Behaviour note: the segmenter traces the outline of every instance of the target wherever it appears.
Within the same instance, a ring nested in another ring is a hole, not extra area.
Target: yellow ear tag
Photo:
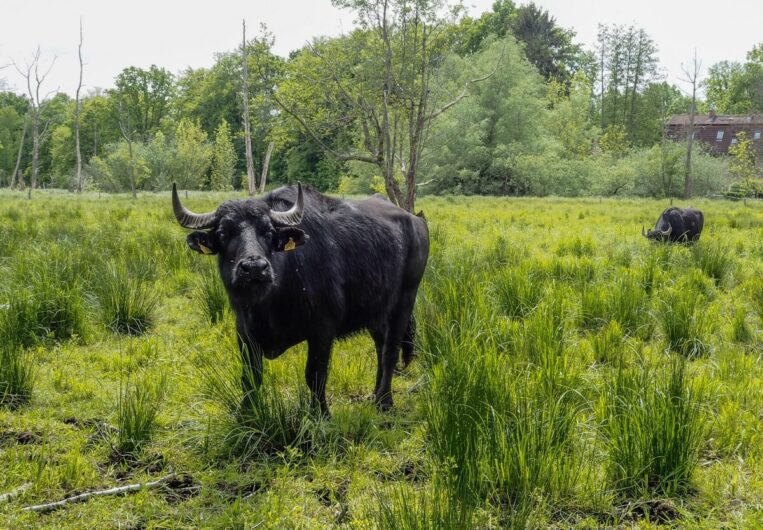
[[[292,238],[290,237],[288,241],[284,246],[284,251],[290,251],[295,249],[296,248],[296,244]]]
[[[200,243],[198,243],[199,248],[201,249],[202,253],[206,255],[213,254],[212,250],[211,250],[207,247],[204,245]]]

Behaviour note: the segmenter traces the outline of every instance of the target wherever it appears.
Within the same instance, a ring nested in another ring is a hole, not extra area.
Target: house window
[[[759,130],[755,131],[754,130],[753,140],[760,140],[761,136],[761,131]]]
[[[731,143],[733,145],[737,143],[737,138],[732,138]]]
[[[722,141],[724,137],[724,132],[723,130],[719,130],[717,133],[716,137],[716,141]]]

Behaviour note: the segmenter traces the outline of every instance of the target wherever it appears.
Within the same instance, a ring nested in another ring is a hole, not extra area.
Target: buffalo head
[[[260,298],[268,292],[269,288],[277,279],[272,263],[273,253],[293,250],[305,243],[308,238],[304,231],[296,227],[301,222],[304,211],[304,199],[301,183],[297,187],[297,199],[288,211],[273,211],[268,204],[258,199],[225,201],[215,211],[199,214],[192,212],[182,205],[177,193],[176,187],[173,183],[172,200],[175,217],[182,227],[198,230],[186,236],[190,248],[202,254],[217,255],[222,279],[229,292],[246,296],[249,300]]]
[[[658,226],[654,229],[647,232],[642,225],[642,236],[652,240],[668,240],[672,231],[672,226],[668,225],[668,229],[663,229]]]

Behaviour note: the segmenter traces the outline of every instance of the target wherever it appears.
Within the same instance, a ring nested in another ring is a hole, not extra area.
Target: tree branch
[[[119,495],[133,493],[146,489],[147,490],[154,489],[163,485],[177,478],[176,473],[172,473],[160,479],[152,482],[134,484],[102,490],[88,492],[66,498],[59,501],[24,507],[22,511],[32,511],[42,513],[47,513],[65,507],[69,504],[83,502],[92,497]]]
[[[0,494],[0,503],[7,502],[18,496],[25,491],[32,487],[32,483],[26,483],[4,494]]]

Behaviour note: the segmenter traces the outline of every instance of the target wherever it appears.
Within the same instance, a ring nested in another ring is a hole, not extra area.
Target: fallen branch
[[[0,494],[0,503],[6,502],[11,500],[15,497],[19,495],[31,487],[33,485],[30,483],[25,483],[20,486],[9,492],[4,494]]]
[[[59,501],[44,504],[28,506],[23,508],[24,511],[33,511],[43,513],[47,513],[65,507],[66,505],[85,501],[91,497],[119,495],[133,493],[146,489],[154,489],[177,478],[176,473],[172,473],[158,480],[141,484],[134,484],[102,490],[88,492],[63,499]]]

